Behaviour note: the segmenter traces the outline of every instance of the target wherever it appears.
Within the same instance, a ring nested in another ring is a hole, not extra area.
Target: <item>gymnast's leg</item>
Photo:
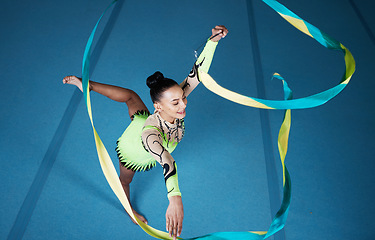
[[[145,111],[149,111],[139,96],[132,90],[116,86],[96,82],[89,80],[89,87],[90,91],[93,91],[103,95],[115,101],[120,102],[125,102],[128,108],[129,116],[131,116],[138,111],[144,110]],[[82,85],[82,81],[80,78],[73,76],[68,76],[63,79],[63,84],[71,84],[77,86],[83,92]]]
[[[107,97],[115,101],[121,102],[125,102],[127,105],[130,118],[137,111],[149,111],[139,96],[132,90],[116,86],[110,85],[94,82],[90,80],[89,85],[90,90],[94,91]],[[129,186],[134,176],[135,172],[131,170],[125,168],[120,161],[120,180],[125,193],[130,202],[130,188]],[[63,79],[63,84],[71,84],[77,86],[82,92],[82,82],[80,78],[73,76],[68,76]],[[138,219],[147,224],[147,220],[139,214],[132,208],[134,213]],[[132,219],[135,224],[137,223]]]
[[[131,183],[134,176],[135,172],[124,167],[122,163],[120,161],[120,181],[126,195],[130,202],[130,183]],[[146,219],[141,215],[134,210],[132,206],[131,205],[134,214],[138,219],[147,224],[148,224]],[[131,218],[134,223],[137,224],[137,222],[136,222]]]

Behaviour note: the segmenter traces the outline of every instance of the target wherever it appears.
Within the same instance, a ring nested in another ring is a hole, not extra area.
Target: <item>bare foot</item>
[[[64,78],[63,81],[64,84],[69,84],[77,86],[83,93],[82,84],[82,79],[79,78],[75,76],[68,76]]]
[[[146,224],[148,224],[147,220],[141,215],[134,210],[133,211],[134,215],[141,221],[145,223]],[[134,224],[138,225],[138,223],[137,222],[133,220],[133,218],[130,219],[132,220]]]

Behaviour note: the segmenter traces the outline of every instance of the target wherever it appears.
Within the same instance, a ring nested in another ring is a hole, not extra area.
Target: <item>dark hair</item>
[[[146,83],[149,88],[150,88],[150,95],[153,102],[154,103],[160,101],[161,95],[162,97],[163,92],[176,85],[179,86],[177,82],[171,79],[167,78],[165,78],[163,74],[161,72],[157,71],[152,75],[148,77]]]

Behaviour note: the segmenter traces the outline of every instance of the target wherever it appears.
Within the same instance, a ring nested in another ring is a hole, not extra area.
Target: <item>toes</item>
[[[138,215],[139,220],[140,220],[146,224],[148,224],[147,220],[142,216],[140,215]]]
[[[140,220],[146,224],[148,224],[147,220],[142,216],[138,216],[139,220]]]

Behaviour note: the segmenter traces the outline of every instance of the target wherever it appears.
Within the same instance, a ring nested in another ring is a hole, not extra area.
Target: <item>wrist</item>
[[[215,46],[215,48],[217,44],[218,46],[218,41],[213,41],[212,39],[208,39],[207,44],[206,42],[206,46],[209,45]]]
[[[172,203],[177,203],[182,202],[182,200],[181,196],[175,195],[177,196],[170,196],[169,198],[169,202]]]

